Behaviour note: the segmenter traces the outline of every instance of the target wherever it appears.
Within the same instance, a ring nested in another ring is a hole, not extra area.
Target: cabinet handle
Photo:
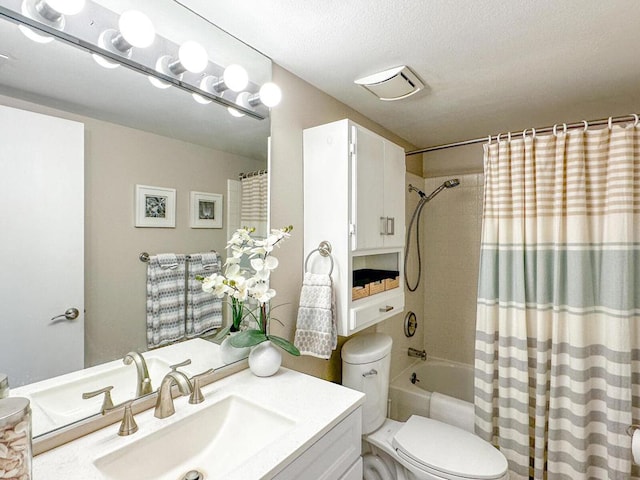
[[[386,232],[387,230],[387,235],[394,235],[395,233],[395,217],[387,217],[387,227]]]
[[[388,218],[386,217],[380,217],[380,234],[382,235],[386,235],[389,233],[387,232]]]
[[[392,306],[386,305],[388,306],[382,307],[378,310],[383,313],[389,312],[390,311],[394,309],[394,307]]]

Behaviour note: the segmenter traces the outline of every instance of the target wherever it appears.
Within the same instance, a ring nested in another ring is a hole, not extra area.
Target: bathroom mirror
[[[227,204],[230,187],[241,172],[267,170],[269,120],[232,116],[223,105],[197,103],[191,94],[176,88],[160,89],[153,87],[146,76],[121,66],[112,70],[99,66],[89,53],[56,40],[45,44],[32,41],[22,34],[15,23],[2,18],[0,24],[0,105],[81,122],[84,126],[84,217],[84,367],[92,367],[123,358],[127,352],[146,350],[146,264],[139,260],[140,253],[192,253],[214,250],[224,255],[227,236]],[[121,12],[132,6],[145,12],[153,20],[156,30],[180,42],[198,38],[206,47],[209,57],[223,64],[238,63],[246,68],[252,81],[259,85],[271,79],[271,61],[171,0],[100,0],[100,4]],[[176,228],[135,228],[134,223],[134,185],[149,185],[176,189]],[[222,195],[224,204],[222,228],[192,228],[189,216],[189,192],[204,192]],[[25,341],[16,347],[27,358],[37,357],[42,366],[57,360],[44,357]],[[20,11],[22,0],[0,0],[0,6]],[[38,291],[36,287],[30,300],[38,302]],[[47,337],[44,331],[32,333],[34,337]],[[11,294],[3,289],[0,297]]]

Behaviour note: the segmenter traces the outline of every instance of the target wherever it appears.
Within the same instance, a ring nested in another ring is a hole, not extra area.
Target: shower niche
[[[303,134],[304,150],[304,243],[305,257],[323,241],[331,242],[334,264],[332,278],[335,289],[339,336],[348,336],[388,318],[402,312],[404,307],[403,256],[405,225],[405,155],[402,147],[346,119],[304,130]],[[307,270],[317,273],[329,272],[327,260],[320,256],[312,256]]]

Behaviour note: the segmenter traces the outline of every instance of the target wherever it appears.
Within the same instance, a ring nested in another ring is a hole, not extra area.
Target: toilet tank
[[[363,434],[368,434],[378,429],[386,419],[390,368],[390,354],[393,340],[387,335],[377,333],[357,335],[345,343],[341,351],[342,361],[342,385],[357,390],[366,394],[365,402],[363,408]]]

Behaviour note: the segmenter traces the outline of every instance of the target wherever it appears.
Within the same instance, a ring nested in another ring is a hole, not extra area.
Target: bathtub
[[[473,369],[471,365],[433,358],[426,361],[419,360],[403,371],[392,380],[389,389],[389,397],[390,403],[389,414],[392,419],[405,422],[412,414],[430,417],[430,408],[432,392],[436,392],[451,397],[451,410],[461,409],[469,412],[473,412],[473,400],[474,378]],[[417,380],[415,384],[410,381],[414,373]],[[438,400],[442,405],[443,397],[439,396]],[[447,402],[447,396],[443,400]]]

